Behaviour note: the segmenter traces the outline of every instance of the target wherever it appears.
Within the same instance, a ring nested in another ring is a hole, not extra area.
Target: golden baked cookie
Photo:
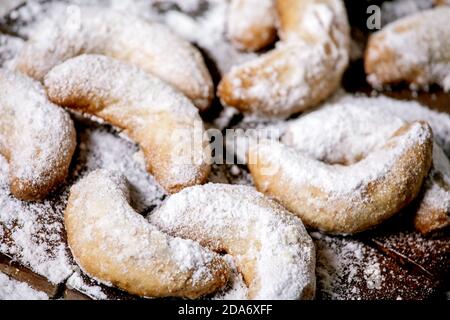
[[[347,234],[361,232],[377,225],[396,214],[417,196],[431,166],[432,158],[433,136],[429,125],[423,122],[415,122],[401,126],[381,143],[374,146],[370,152],[355,155],[354,162],[347,162],[345,158],[340,161],[324,158],[320,160],[285,144],[275,141],[264,140],[249,149],[249,168],[258,190],[276,199],[289,210],[301,218],[307,226],[327,232]],[[376,136],[377,132],[372,132],[362,141],[371,140],[370,134]],[[324,113],[323,121],[326,122],[327,117]]]
[[[231,0],[228,14],[227,25],[227,34],[234,46],[240,49],[251,51],[257,51],[269,45],[275,41],[276,35],[276,11],[273,0]]]

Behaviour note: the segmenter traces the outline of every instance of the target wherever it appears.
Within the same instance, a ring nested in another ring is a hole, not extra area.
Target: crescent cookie
[[[311,113],[291,122],[288,126],[282,140],[285,144],[293,147],[297,150],[326,163],[337,163],[347,165],[355,163],[368,156],[371,151],[388,139],[397,130],[407,122],[389,111],[384,103],[397,104],[405,104],[405,102],[389,101],[375,99],[373,107],[364,106],[364,97],[359,100],[346,102],[342,101],[337,104],[328,106],[323,109]],[[426,179],[422,188],[420,199],[414,219],[415,228],[422,233],[427,234],[450,226],[450,162],[440,147],[435,143],[433,147],[433,162],[431,170]]]
[[[445,91],[450,91],[450,29],[448,25],[450,18],[450,8],[443,6],[411,15],[389,24],[371,36],[369,40],[365,56],[365,70],[368,75],[367,79],[375,87],[403,82],[409,83],[414,88],[426,88],[430,85],[436,83],[443,87]]]
[[[276,12],[273,0],[232,0],[230,4],[227,22],[227,33],[234,46],[240,49],[251,51],[257,51],[269,45],[275,41],[276,35]]]
[[[52,69],[45,78],[44,83],[50,100],[62,106],[98,117],[124,130],[129,137],[139,144],[145,155],[147,169],[168,192],[176,192],[185,187],[205,182],[210,170],[209,160],[210,156],[207,141],[203,141],[204,131],[203,124],[197,110],[186,97],[161,80],[135,67],[104,56],[96,55],[82,55],[68,60]]]
[[[166,27],[160,24],[143,20],[136,16],[98,7],[76,6],[78,14],[68,12],[51,15],[36,26],[29,40],[17,59],[16,68],[34,78],[41,81],[50,69],[68,59],[84,53],[102,54],[134,65],[153,75],[169,83],[189,97],[200,110],[204,110],[208,108],[213,97],[213,82],[199,51],[186,41],[176,35]]]
[[[10,188],[13,195],[22,200],[39,200],[43,198],[66,178],[76,143],[76,135],[73,123],[68,114],[61,108],[51,103],[47,98],[45,91],[39,83],[23,75],[0,68],[0,153],[9,161]]]
[[[450,5],[450,0],[434,0],[433,3],[433,4],[437,6],[444,5]]]
[[[214,291],[226,283],[229,271],[227,264],[220,256],[202,247],[198,243],[168,236],[149,223],[130,206],[128,188],[125,178],[117,173],[104,170],[98,170],[91,173],[72,187],[64,216],[69,246],[78,264],[86,273],[104,283],[112,285],[136,295],[150,297],[162,297],[173,296],[195,298]]]
[[[253,187],[221,184],[207,184],[207,185],[191,187],[171,196],[157,211],[150,215],[149,220],[163,230],[173,235],[194,240],[217,252],[226,252],[232,256],[249,289],[248,299],[313,299],[315,292],[315,247],[300,219],[287,212],[284,208],[260,194]]]
[[[285,144],[275,141],[264,140],[249,149],[249,168],[257,189],[277,200],[289,210],[301,218],[306,225],[326,232],[348,234],[360,232],[375,226],[397,213],[417,196],[431,166],[432,158],[433,137],[430,127],[425,122],[414,122],[402,126],[386,139],[363,154],[355,153],[355,162],[347,162],[345,156],[340,162],[337,154],[330,159],[324,158],[320,160]],[[377,132],[368,132],[364,140],[372,141]],[[321,119],[325,124],[328,117],[326,113]]]
[[[276,5],[279,21],[279,34],[281,41],[277,43],[276,48],[257,58],[233,67],[222,79],[218,88],[218,93],[223,104],[235,107],[245,113],[252,113],[263,116],[274,117],[285,117],[316,105],[336,90],[340,83],[342,75],[348,64],[350,39],[348,22],[344,5],[341,0],[277,0]]]

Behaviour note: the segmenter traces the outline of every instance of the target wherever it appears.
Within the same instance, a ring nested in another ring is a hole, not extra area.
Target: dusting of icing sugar
[[[22,38],[29,38],[34,31],[35,23],[40,20],[45,19],[50,11],[63,13],[63,10],[67,10],[71,13],[76,14],[76,6],[98,6],[109,7],[117,11],[124,11],[148,19],[154,18],[155,12],[149,9],[152,0],[69,0],[62,2],[56,1],[29,0],[25,1],[22,0],[20,5],[12,10],[0,15],[3,16],[6,14],[11,23],[8,27]]]
[[[314,239],[317,251],[317,267],[316,272],[318,280],[319,299],[330,300],[363,300],[422,299],[433,292],[431,279],[423,275],[416,275],[409,269],[399,268],[396,261],[380,252],[366,243],[368,239],[358,238],[328,236],[318,232],[314,232],[310,234]],[[446,260],[449,247],[444,248],[439,242],[445,243],[446,240],[432,240],[424,238],[415,233],[409,234],[397,233],[381,240],[386,247],[409,256],[413,256],[417,263],[427,266],[431,263],[441,263],[443,267],[447,267]],[[429,254],[440,257],[430,259]]]
[[[324,104],[320,109],[304,115],[295,120],[287,121],[285,125],[280,127],[286,135],[283,139],[285,143],[291,144],[319,159],[327,159],[331,162],[345,162],[345,157],[350,157],[349,162],[354,162],[359,157],[364,154],[364,150],[370,150],[400,127],[404,122],[425,121],[432,127],[434,137],[439,146],[450,156],[450,115],[446,113],[440,113],[432,110],[414,101],[401,101],[383,96],[372,97],[349,95],[339,96]],[[357,139],[351,139],[356,137],[356,132],[362,136]],[[317,141],[310,139],[313,135]],[[332,151],[334,144],[336,150]],[[328,121],[322,121],[325,117]]]
[[[66,61],[52,69],[46,76],[44,83],[51,96],[63,99],[74,90],[84,93],[89,92],[94,82],[98,88],[96,97],[111,104],[125,103],[131,104],[130,108],[139,109],[150,109],[143,115],[162,112],[173,112],[182,117],[197,117],[198,111],[186,97],[159,79],[146,73],[137,67],[100,55],[84,54]],[[134,125],[142,125],[138,120],[144,121],[145,117],[136,117]],[[121,112],[124,117],[129,110],[125,107],[115,112]]]
[[[380,290],[383,279],[381,275],[380,264],[378,263],[373,263],[375,264],[368,265],[364,270],[364,278],[366,281],[368,290],[369,289],[375,289]]]
[[[356,105],[336,103],[333,107],[320,109],[288,122],[286,130],[281,142],[294,147],[298,150],[316,159],[329,163],[352,164],[366,157],[372,150],[383,145],[405,122],[399,118],[393,116],[388,112],[381,110],[375,114],[369,109],[360,108]]]
[[[288,121],[277,119],[268,120],[263,118],[255,117],[254,115],[244,116],[242,121],[234,127],[233,126],[232,131],[226,131],[227,135],[225,141],[226,151],[236,156],[238,164],[244,164],[248,163],[248,151],[250,146],[261,139],[268,139],[279,140],[280,138],[286,130]]]
[[[6,275],[0,272],[0,300],[48,300],[49,298],[44,292],[38,291],[30,287],[28,284],[20,282],[10,278]]]
[[[182,237],[191,238],[205,244],[213,250],[228,250],[244,276],[254,280],[249,285],[249,297],[256,299],[313,299],[315,283],[314,271],[315,261],[314,247],[301,221],[281,207],[257,192],[251,187],[245,186],[218,184],[206,184],[208,185],[191,187],[171,196],[161,207],[149,216],[149,221],[168,232]]]
[[[137,147],[131,142],[126,141],[106,131],[106,129],[100,127],[98,128],[81,130],[81,145],[89,145],[96,139],[95,146],[98,142],[98,147],[94,147],[82,148],[93,161],[87,160],[89,170],[102,167],[106,168],[117,169],[117,163],[124,163],[119,166],[125,167],[132,162],[130,156]],[[137,168],[134,165],[123,172],[131,183],[130,177],[137,176],[140,183],[149,180],[150,184],[147,186],[138,187],[139,191],[144,195],[138,196],[140,201],[132,201],[134,209],[142,206],[141,200],[143,201],[153,199],[146,210],[140,211],[146,213],[158,209],[162,202],[162,197],[158,198],[151,192],[146,191],[155,189],[159,190],[159,186],[151,184],[156,182],[145,172],[145,166],[142,162]],[[213,295],[204,297],[221,300],[243,300],[247,299],[248,289],[242,277],[242,275],[237,269],[232,257],[228,255],[223,256],[232,270],[228,285],[224,288]],[[233,165],[213,165],[209,180],[210,182],[219,183],[239,184],[252,185],[251,176],[246,170]],[[67,283],[70,287],[94,299],[106,299],[109,297],[105,291],[105,287],[98,283],[98,281],[84,279],[80,272],[76,272],[68,279]],[[133,190],[135,187],[131,186],[131,196],[133,199]],[[141,152],[133,154],[134,159]],[[131,169],[133,174],[128,173]],[[155,194],[163,192],[162,190]]]
[[[8,11],[20,4],[21,0],[3,0],[2,2],[2,6],[0,6],[0,17],[1,17],[8,13]]]
[[[245,185],[253,185],[252,178],[248,171],[236,165],[213,165],[211,171],[208,181],[212,183],[232,184]]]
[[[5,12],[1,14],[1,17],[7,17],[13,24],[7,27],[12,28],[13,33],[17,34],[21,37],[26,38],[28,29],[27,26],[34,21],[39,18],[44,11],[45,6],[42,1],[36,0],[30,0],[26,1],[19,1],[23,3],[17,5],[5,8]],[[18,27],[14,26],[17,25]]]
[[[121,139],[114,137],[116,139],[112,139],[103,145],[106,147],[102,150],[102,154],[103,152],[108,153],[108,149],[109,143],[111,143],[111,147],[113,147],[120,142],[121,145],[123,142]],[[415,111],[414,112],[410,112],[410,110],[406,110],[410,107],[409,106],[405,106],[405,108],[398,108],[401,109],[397,112],[399,113],[403,113],[407,116],[410,114],[414,114],[416,110],[415,108],[411,107],[411,109]],[[125,151],[127,155],[136,150],[133,146],[128,149],[128,147],[123,149],[119,148],[120,150]],[[124,161],[121,156],[116,156],[118,157],[111,157],[111,162],[115,162],[120,163],[118,162]],[[107,136],[107,133],[102,131],[101,133],[98,138],[99,138],[98,143],[101,144],[102,138],[101,136]],[[198,32],[194,35],[189,35],[189,37],[199,37],[203,34],[201,30],[197,30],[200,32]],[[139,169],[138,171],[140,176],[142,173],[142,177],[148,177],[148,176],[144,171]],[[421,107],[423,109],[424,113],[433,112]],[[220,58],[222,59],[227,60],[228,56],[227,58],[225,54]],[[2,236],[3,229],[0,228],[0,239],[3,235]],[[184,25],[180,25],[177,29],[182,29]],[[126,162],[129,162],[129,157],[124,157],[126,160]],[[445,127],[446,126],[441,126],[442,129],[449,128],[449,126]],[[116,2],[126,2],[121,0]],[[198,23],[198,21],[194,20],[193,21],[193,22]],[[206,39],[205,42],[210,41],[209,39]],[[113,163],[111,167],[116,167]],[[97,165],[100,166],[100,162],[98,162]],[[111,154],[115,154],[115,152],[111,152]],[[443,121],[442,124],[445,124],[445,121]],[[175,20],[179,18],[177,16]],[[434,129],[433,127],[434,131],[436,131],[435,127]],[[443,138],[446,135],[442,135]],[[105,157],[109,159],[109,157],[110,156]],[[181,14],[179,14],[183,16],[185,15]],[[448,147],[447,150],[450,150]],[[144,188],[145,190],[145,187],[141,187]],[[210,21],[213,22],[213,20]],[[105,162],[109,162],[109,160],[108,161]],[[150,187],[153,188],[153,186]],[[335,276],[335,274],[332,275]],[[34,1],[29,1],[32,2]],[[134,1],[129,1],[132,2]],[[176,15],[175,13],[174,16]],[[200,20],[202,19],[201,17]],[[179,31],[182,32],[184,31]],[[91,152],[93,151],[92,149]],[[96,161],[92,162],[93,163]],[[122,165],[117,165],[120,166]]]
[[[229,1],[217,0],[145,0],[113,0],[109,1],[95,0],[71,0],[70,3],[85,6],[106,6],[116,11],[125,12],[152,21],[156,21],[167,24],[172,30],[182,37],[194,43],[207,52],[217,65],[222,73],[228,72],[232,65],[241,63],[257,56],[256,54],[242,52],[235,48],[228,40],[226,36],[226,23]],[[19,30],[24,37],[28,37],[36,32],[34,21],[40,21],[45,18],[49,9],[49,4],[33,0],[29,0],[25,6],[13,12],[13,16],[22,26]],[[153,4],[176,4],[182,11],[172,10],[165,10],[159,11]],[[61,12],[67,8],[63,5],[57,7],[56,3],[51,3],[50,11]],[[202,13],[194,17],[190,13],[200,11]],[[200,10],[205,4],[209,4],[207,10]]]
[[[338,74],[346,65],[343,51],[333,46],[321,45],[305,45],[292,42],[278,44],[276,50],[261,57],[232,67],[229,74],[231,80],[233,95],[240,99],[252,99],[255,105],[267,105],[275,115],[283,117],[290,114],[293,106],[306,104],[314,95],[311,91],[314,84],[314,91],[327,91],[329,83],[324,84],[324,79],[334,79],[334,75],[330,74],[335,70]],[[244,86],[245,81],[251,79],[257,69],[261,77],[250,81],[251,86]],[[292,72],[284,72],[288,69]],[[331,53],[326,51],[331,49]]]
[[[157,4],[163,4],[172,5],[174,4],[182,11],[190,13],[196,12],[200,10],[202,6],[206,1],[207,0],[150,0],[150,2]],[[121,2],[123,0],[114,0],[118,2],[120,1]]]
[[[214,119],[210,125],[214,128],[221,130],[228,128],[234,117],[238,116],[238,111],[234,108],[225,106],[218,116],[218,117]],[[204,125],[208,127],[208,122]]]
[[[385,248],[411,258],[413,260],[419,265],[427,269],[432,274],[438,274],[443,271],[448,273],[448,260],[450,252],[450,243],[446,237],[440,238],[436,238],[424,237],[415,232],[408,232],[402,231],[394,234],[390,234],[386,237],[380,237],[375,239]]]

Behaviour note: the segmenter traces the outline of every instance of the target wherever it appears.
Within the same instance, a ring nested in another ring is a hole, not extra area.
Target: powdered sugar
[[[20,4],[23,1],[21,0],[3,0],[2,3],[2,5],[0,7],[0,17],[4,16],[8,11],[12,9],[16,6]]]
[[[286,117],[296,112],[302,111],[334,91],[347,62],[345,51],[332,45],[332,43],[325,42],[320,45],[308,45],[296,43],[280,43],[275,50],[255,59],[232,68],[227,76],[225,83],[229,86],[226,93],[221,94],[221,98],[226,105],[226,95],[232,95],[231,100],[240,101],[249,101],[244,109],[250,113],[254,113],[261,116],[268,115],[280,117]]]
[[[70,261],[70,255],[63,236],[63,211],[65,207],[68,190],[68,186],[43,202],[35,203],[28,203],[20,201],[11,196],[7,182],[8,172],[8,165],[4,159],[0,157],[0,251],[56,284],[65,280],[72,272],[73,265]],[[164,191],[157,185],[152,177],[146,172],[145,167],[135,162],[132,158],[139,147],[113,134],[105,128],[86,121],[85,125],[78,122],[79,146],[75,161],[76,165],[70,173],[69,181],[73,181],[93,170],[101,167],[121,170],[131,182],[131,194],[132,202],[139,211],[144,213],[151,210],[160,204],[165,195]]]
[[[450,162],[448,158],[439,146],[435,145],[433,149],[433,167],[425,184],[425,193],[421,205],[425,208],[436,210],[441,210],[448,215],[446,224],[450,226]]]
[[[159,187],[154,185],[154,181],[145,171],[141,164],[136,164],[134,155],[136,155],[137,147],[133,144],[117,137],[109,132],[105,129],[94,128],[86,131],[86,134],[80,133],[85,137],[89,146],[85,148],[81,145],[80,152],[84,155],[88,154],[89,162],[88,167],[98,168],[103,166],[124,171],[128,177],[139,190],[140,195],[136,195],[137,199],[136,203],[140,212],[144,212],[149,209],[144,207],[152,208],[152,202],[160,203],[163,193]],[[234,49],[224,41],[225,37],[217,31],[218,40],[220,34],[220,45],[213,46],[214,38],[205,36],[211,32],[209,27],[224,21],[225,15],[220,16],[218,15],[213,19],[212,11],[196,18],[191,18],[183,13],[170,11],[166,16],[181,33],[185,33],[189,39],[196,39],[203,46],[201,43],[208,43],[209,50],[213,50],[216,57],[220,56],[219,60],[224,61],[226,65],[230,65],[234,64],[233,59],[227,56],[225,47],[232,48],[227,52],[232,52]],[[446,149],[450,150],[448,142],[448,138],[449,134],[445,119],[445,115],[441,115],[428,110],[420,106],[416,107],[406,102],[404,106],[398,106],[398,113],[408,117],[413,115],[419,119],[425,119],[425,116],[434,119],[432,120],[440,125],[432,125],[435,135],[438,136],[438,141],[442,140],[444,144],[448,144]],[[356,281],[359,278],[368,285],[373,286],[372,290],[379,291],[377,287],[378,280],[384,277],[382,273],[379,277],[377,262],[373,266],[364,267],[364,275],[357,275],[351,278]],[[232,297],[241,297],[246,295],[246,288],[242,287],[243,282],[237,281],[236,291],[237,295],[232,294]],[[195,6],[187,3],[197,1],[181,1],[183,9],[188,11],[193,10]],[[224,180],[233,176],[232,172],[237,172],[235,168],[230,170],[229,174],[220,173],[220,179]],[[360,256],[359,252],[367,249],[358,250],[358,245],[348,247],[347,254],[353,249],[357,257]],[[83,161],[81,161],[77,170],[83,175],[85,171]],[[391,102],[387,103],[380,100],[383,105],[379,108],[391,108]],[[338,271],[332,271],[329,275],[336,278],[342,274]],[[349,258],[347,262],[351,264],[361,262],[361,260]],[[177,21],[189,21],[189,23],[177,25]],[[140,207],[139,203],[146,199],[150,200]],[[0,227],[0,239],[4,236],[3,229]],[[341,259],[343,255],[339,252],[335,259]],[[129,2],[130,4],[136,1],[115,1],[119,3]],[[225,8],[226,6],[226,1],[221,2],[225,4],[216,5]],[[188,29],[191,27],[190,22],[195,24],[195,29]],[[242,179],[242,183],[250,183],[250,180]],[[345,297],[348,298],[351,296],[350,292],[346,292]],[[236,273],[237,279],[241,278],[241,273]],[[133,3],[133,7],[135,11],[140,11]],[[416,111],[425,114],[419,117]],[[190,30],[197,30],[192,34],[188,34]],[[85,128],[81,128],[78,132],[84,132]],[[437,129],[441,130],[439,134],[436,133]],[[237,51],[236,56],[242,56]],[[100,293],[98,297],[105,298]],[[228,71],[228,66],[223,69]],[[146,14],[142,10],[141,14]],[[359,289],[354,288],[355,292]],[[208,19],[208,23],[204,22]],[[219,27],[223,30],[223,26]]]
[[[205,4],[206,0],[149,0],[157,4],[167,4],[169,5],[174,4],[180,9],[183,11],[190,13],[196,12],[201,9],[201,6]]]
[[[30,203],[22,202],[11,195],[8,182],[11,175],[29,180],[36,187],[52,178],[61,161],[65,161],[68,167],[72,154],[72,143],[73,125],[68,115],[61,109],[49,103],[42,88],[35,82],[22,76],[2,70],[2,91],[0,95],[0,106],[3,112],[0,121],[1,132],[0,143],[3,152],[10,156],[10,166],[4,158],[0,157],[0,229],[2,229],[0,251],[25,265],[37,273],[46,277],[54,284],[62,282],[71,272],[71,267],[63,240],[63,233],[62,214],[63,206],[59,201],[46,200],[42,202]],[[20,108],[15,107],[19,102]],[[10,129],[11,124],[16,128]],[[63,160],[59,159],[62,154]]]
[[[319,281],[318,285],[321,290],[322,298],[329,299],[358,299],[358,297],[371,295],[370,291],[376,291],[382,289],[382,285],[385,279],[384,273],[381,271],[380,262],[374,249],[369,248],[360,242],[350,239],[344,239],[340,240],[315,232],[311,235],[314,238],[318,253],[317,274]],[[369,293],[362,294],[361,289],[367,289]]]
[[[271,26],[275,26],[275,21],[274,12],[269,11],[274,11],[273,0],[261,0],[263,1],[252,2],[251,5],[237,6],[236,9],[240,8],[244,9],[237,14],[239,15],[231,16],[228,21],[229,25],[229,32],[233,32],[239,33],[246,32],[250,32],[251,27],[254,23],[259,24]],[[234,1],[235,3],[239,3],[239,1]]]
[[[97,300],[107,299],[107,295],[103,292],[101,287],[97,285],[91,285],[85,281],[80,273],[81,272],[75,272],[67,281],[66,283],[68,287],[79,291],[86,295],[92,299],[99,299]]]
[[[12,279],[0,272],[0,300],[47,300],[48,296],[43,292],[35,290],[29,286],[25,283],[22,283]]]
[[[213,165],[208,181],[212,183],[232,184],[247,185],[253,185],[252,179],[250,173],[244,168],[239,167],[236,165]]]
[[[383,300],[408,299],[417,300],[431,297],[436,289],[436,283],[434,279],[440,278],[439,272],[443,274],[448,274],[448,262],[449,244],[447,239],[431,239],[422,237],[416,233],[408,233],[398,232],[392,233],[382,231],[383,236],[373,239],[371,235],[356,237],[341,237],[329,236],[316,232],[311,233],[317,249],[317,275],[318,279],[319,299],[360,300]],[[427,269],[428,274],[417,272],[416,268],[423,268]],[[415,268],[411,269],[408,260],[416,263]],[[429,270],[433,272],[437,277],[430,278]],[[375,240],[380,245],[373,246]]]

